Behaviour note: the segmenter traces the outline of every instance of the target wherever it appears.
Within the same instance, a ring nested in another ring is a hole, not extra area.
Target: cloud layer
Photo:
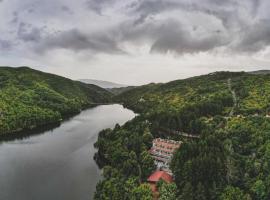
[[[1,38],[1,50],[11,49],[10,41],[17,41],[20,46],[36,53],[43,53],[52,49],[65,49],[76,52],[87,51],[93,54],[100,53],[125,53],[129,51],[128,46],[140,45],[143,40],[149,47],[149,53],[157,52],[162,53],[172,52],[178,54],[205,52],[211,51],[221,48],[226,50],[250,53],[264,50],[270,43],[270,23],[265,5],[266,0],[250,0],[244,1],[230,0],[226,1],[210,0],[187,0],[183,1],[171,0],[130,0],[126,1],[96,0],[76,1],[75,7],[73,1],[51,1],[31,0],[23,1],[16,0],[8,2],[1,1],[2,10],[6,7],[14,11],[7,17],[1,19],[2,31],[6,32],[7,38]],[[260,13],[265,13],[261,17]]]
[[[169,54],[180,58],[187,55],[196,56],[202,53],[209,55],[230,55],[249,56],[264,53],[270,48],[270,4],[268,0],[228,0],[224,1],[216,0],[123,0],[116,1],[112,0],[80,0],[76,1],[68,0],[12,0],[8,1],[0,0],[0,53],[23,57],[28,59],[37,60],[57,54],[59,58],[74,56],[74,59],[85,59],[85,62],[89,62],[89,58],[100,58],[100,55],[107,56],[124,56],[128,58],[135,57],[142,54],[146,56],[156,55],[165,56]],[[53,60],[49,58],[48,63]]]

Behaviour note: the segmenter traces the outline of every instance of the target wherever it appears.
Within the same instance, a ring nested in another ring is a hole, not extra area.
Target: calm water
[[[90,109],[83,112],[67,121],[63,122],[61,126],[49,131],[46,131],[39,135],[34,135],[24,139],[19,139],[7,142],[0,142],[0,200],[87,200],[92,199],[95,190],[95,186],[100,178],[100,171],[92,157],[96,151],[93,146],[97,138],[99,131],[105,128],[112,128],[117,123],[122,124],[131,119],[135,116],[133,112],[124,108],[119,105],[105,105]]]

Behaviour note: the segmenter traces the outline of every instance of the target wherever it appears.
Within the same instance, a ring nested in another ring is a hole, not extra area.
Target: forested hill
[[[244,115],[255,114],[266,114],[270,108],[269,97],[270,99],[270,74],[252,74],[241,72],[217,72],[210,74],[191,78],[183,80],[178,80],[163,84],[151,84],[135,88],[121,94],[116,97],[119,102],[123,102],[126,106],[140,113],[143,113],[152,116],[160,114],[170,115],[172,116],[188,110],[192,107],[193,111],[198,112],[203,116],[208,115],[228,115],[234,105],[232,91],[234,91],[237,103],[235,106],[234,114],[240,114]]]
[[[114,197],[111,199],[126,199],[127,196],[137,200],[138,194],[141,199],[151,199],[151,189],[143,184],[154,169],[153,161],[147,152],[151,146],[152,139],[159,137],[178,140],[184,142],[174,156],[171,164],[171,168],[176,182],[169,185],[160,184],[160,199],[173,200],[177,199],[184,200],[270,200],[270,93],[270,74],[253,74],[241,72],[236,73],[226,72],[218,72],[210,74],[171,82],[164,84],[150,84],[127,91],[115,97],[117,101],[122,102],[128,107],[140,113],[136,118],[122,127],[117,126],[112,130],[106,130],[100,133],[96,146],[98,150],[96,157],[99,164],[104,167],[104,179],[98,184],[95,199],[99,200]],[[197,137],[185,137],[191,134]]]
[[[178,111],[186,106],[196,103],[201,102],[212,101],[216,99],[220,99],[231,98],[231,95],[227,85],[227,80],[231,77],[238,77],[243,75],[243,73],[229,73],[224,72],[220,73],[215,73],[207,75],[200,76],[182,80],[178,80],[163,84],[157,84],[153,83],[130,90],[119,95],[117,99],[125,103],[126,106],[130,107],[139,112],[155,113],[159,113],[164,111],[171,112]]]
[[[13,132],[17,132],[26,129],[31,129],[38,126],[59,121],[65,116],[77,113],[82,109],[91,105],[91,103],[98,103],[109,102],[111,97],[107,91],[97,86],[89,84],[85,84],[78,81],[73,81],[69,79],[55,75],[42,72],[26,67],[13,68],[9,67],[0,67],[0,134],[5,134]]]

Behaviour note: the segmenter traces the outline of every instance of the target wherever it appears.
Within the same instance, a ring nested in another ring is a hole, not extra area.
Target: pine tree
[[[196,194],[195,195],[195,199],[198,200],[207,200],[206,194],[205,193],[205,189],[201,182],[199,182],[199,184],[197,186]]]
[[[182,193],[182,194],[180,199],[183,200],[193,200],[193,188],[190,182],[187,182],[184,187]]]

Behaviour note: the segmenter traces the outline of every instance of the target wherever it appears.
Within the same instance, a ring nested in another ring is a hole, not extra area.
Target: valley
[[[91,137],[91,155],[86,163],[96,162],[102,172],[103,179],[92,183],[91,194],[95,200],[111,199],[152,199],[152,192],[147,180],[152,180],[149,176],[158,173],[157,163],[149,152],[155,139],[174,142],[179,142],[180,146],[175,152],[170,152],[172,156],[166,165],[168,172],[172,174],[173,182],[157,183],[155,196],[161,199],[166,195],[166,200],[181,199],[217,199],[226,200],[231,196],[246,200],[253,199],[268,199],[270,193],[268,189],[269,183],[269,138],[270,120],[269,116],[270,106],[270,75],[265,73],[225,72],[219,72],[161,84],[150,84],[133,88],[113,94],[106,90],[93,85],[82,83],[23,67],[16,69],[2,68],[0,72],[1,82],[1,133],[5,135],[17,132],[19,134],[37,127],[45,127],[56,122],[61,122],[63,118],[82,112],[78,117],[90,112],[96,113],[91,117],[87,117],[82,121],[76,117],[60,123],[60,127],[55,129],[54,137],[69,132],[73,138],[81,134],[88,138],[89,132],[94,131],[95,137]],[[119,112],[118,106],[109,105],[113,102],[117,102],[139,114],[130,116],[130,111],[127,118],[121,118],[121,112],[126,113],[126,109]],[[18,137],[20,146],[33,138],[46,137],[50,131],[44,131],[40,136]],[[14,134],[14,139],[3,141],[0,148],[8,148],[16,139]],[[105,121],[111,124],[95,128],[87,126]],[[66,130],[61,128],[71,123],[75,125]],[[6,155],[2,150],[2,163],[9,164],[4,159]],[[112,108],[109,113],[104,113],[103,109]],[[35,147],[31,145],[27,145],[32,153]],[[29,158],[21,155],[22,162]],[[2,177],[10,178],[4,175],[8,172],[2,171]],[[33,164],[38,160],[32,160],[29,167]],[[28,194],[20,194],[24,197],[28,198]],[[87,111],[81,110],[95,106]],[[95,194],[93,187],[97,183]],[[59,145],[60,150],[65,146]]]

